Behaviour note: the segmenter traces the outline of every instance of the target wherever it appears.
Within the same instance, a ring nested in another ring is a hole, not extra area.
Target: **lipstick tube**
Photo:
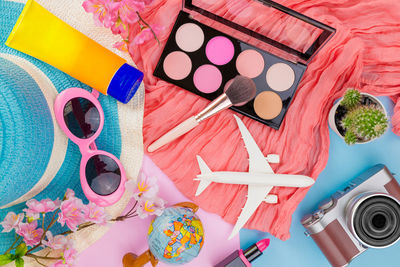
[[[229,256],[222,261],[213,267],[250,267],[252,262],[263,254],[263,251],[269,246],[270,240],[268,239],[264,239],[244,250],[238,250],[229,255]]]

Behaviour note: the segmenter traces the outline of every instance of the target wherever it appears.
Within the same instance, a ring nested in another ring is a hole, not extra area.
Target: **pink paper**
[[[140,254],[148,249],[147,242],[147,231],[152,218],[141,219],[139,218],[133,218],[125,221],[116,223],[103,237],[90,247],[81,253],[76,265],[78,267],[87,267],[91,266],[102,267],[115,267],[122,266],[122,259],[125,254],[129,252]],[[217,215],[208,213],[199,208],[197,214],[202,221],[205,232],[205,240],[204,245],[198,257],[190,263],[181,266],[200,267],[213,266],[240,247],[238,235],[231,240],[227,240],[233,226],[225,222]],[[160,190],[160,196],[167,201],[169,205],[189,200],[180,193],[166,175],[153,163],[149,157],[145,156],[142,167],[146,174],[157,177]],[[158,267],[171,266],[160,262]],[[130,208],[133,203],[130,203],[127,208]],[[151,266],[150,263],[145,266]]]

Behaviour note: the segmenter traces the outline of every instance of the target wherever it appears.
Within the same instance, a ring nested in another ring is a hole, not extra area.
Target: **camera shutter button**
[[[303,217],[301,221],[302,225],[306,225],[305,226],[313,222],[313,218],[312,214],[307,214],[309,215],[306,215]]]
[[[328,199],[326,199],[326,200],[320,203],[319,208],[319,209],[323,211],[327,211],[329,209],[333,206],[334,202],[332,198]]]

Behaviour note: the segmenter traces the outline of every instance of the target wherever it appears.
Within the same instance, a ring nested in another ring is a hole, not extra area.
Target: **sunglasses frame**
[[[126,174],[123,166],[118,158],[107,152],[102,150],[98,150],[95,141],[102,131],[104,124],[104,112],[97,98],[99,96],[99,92],[94,89],[91,93],[81,88],[73,87],[65,90],[58,94],[54,103],[54,110],[56,119],[60,127],[71,141],[75,143],[79,148],[82,155],[80,166],[80,180],[83,192],[90,202],[91,201],[100,206],[108,206],[117,202],[122,196],[125,190]],[[83,98],[91,102],[98,110],[100,117],[100,123],[98,128],[92,136],[86,139],[83,139],[76,136],[71,132],[66,124],[64,117],[64,109],[67,103],[74,98]],[[109,157],[115,161],[120,170],[120,183],[117,189],[112,193],[108,195],[99,195],[92,190],[87,181],[85,170],[89,159],[96,155],[104,155]]]

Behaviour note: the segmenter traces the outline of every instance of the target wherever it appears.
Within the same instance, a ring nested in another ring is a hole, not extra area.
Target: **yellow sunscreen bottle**
[[[6,42],[6,45],[43,61],[55,67],[86,84],[106,95],[107,94],[126,104],[134,95],[143,79],[143,73],[126,63],[124,59],[113,53],[64,22],[51,13],[36,2],[32,0],[28,0],[18,20]]]

